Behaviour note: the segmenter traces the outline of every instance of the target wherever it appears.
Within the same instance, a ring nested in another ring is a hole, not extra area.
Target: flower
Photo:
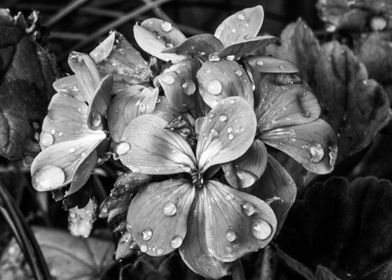
[[[164,181],[151,183],[139,190],[129,206],[127,218],[131,235],[139,246],[141,251],[153,256],[164,255],[178,249],[185,263],[197,273],[210,278],[219,278],[229,273],[230,263],[250,252],[265,247],[273,237],[277,223],[274,213],[267,203],[256,197],[231,187],[214,178],[216,166],[236,159],[246,152],[253,142],[256,130],[256,117],[248,103],[242,97],[230,97],[221,101],[211,110],[201,126],[195,153],[181,136],[165,128],[169,122],[151,114],[142,115],[133,120],[124,131],[124,138],[130,143],[131,149],[119,158],[125,165],[135,172],[152,175],[179,175]]]
[[[44,120],[40,137],[40,145],[42,150],[35,158],[31,166],[32,182],[34,188],[39,191],[48,191],[57,189],[71,183],[70,188],[65,195],[69,195],[76,192],[85,184],[97,162],[98,158],[97,148],[106,138],[106,134],[103,128],[103,123],[110,100],[112,85],[112,75],[107,75],[102,79],[92,59],[87,55],[74,52],[70,54],[68,62],[75,75],[65,77],[55,82],[53,86],[57,92],[53,97],[49,105],[48,114]]]

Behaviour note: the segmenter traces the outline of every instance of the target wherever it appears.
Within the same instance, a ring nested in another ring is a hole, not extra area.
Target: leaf
[[[345,178],[335,177],[323,183],[317,183],[306,192],[303,200],[298,202],[292,209],[284,227],[281,232],[279,242],[281,247],[292,256],[307,265],[314,268],[320,264],[330,269],[337,275],[347,275],[358,276],[365,275],[391,262],[392,254],[390,249],[392,245],[391,223],[392,217],[392,208],[390,202],[392,198],[392,185],[389,181],[368,177],[359,178],[350,183]],[[382,278],[375,277],[370,279],[378,280]]]
[[[102,240],[94,238],[85,239],[73,237],[69,233],[59,230],[43,228],[34,228],[35,235],[48,265],[51,274],[54,279],[63,280],[73,279],[88,280],[100,279],[109,267],[113,264],[112,257],[114,250],[112,242]],[[10,276],[6,279],[32,279],[30,274],[24,266],[23,254],[20,250],[15,240],[12,240],[8,247],[8,250],[4,251],[1,258],[0,265],[2,268],[2,277]],[[10,266],[5,264],[12,258],[17,260]],[[24,276],[17,277],[17,275],[23,274]]]
[[[296,73],[300,70],[293,63],[287,60],[265,56],[253,56],[255,57],[250,57],[246,59],[246,62],[251,66],[252,70],[259,72],[266,73]]]
[[[51,86],[54,80],[56,68],[53,57],[50,56],[48,52],[28,37],[25,31],[26,27],[26,22],[21,14],[16,17],[11,16],[9,10],[4,9],[0,9],[0,106],[0,155],[8,158],[14,160],[22,159],[25,154],[35,154],[37,151],[36,144],[33,139],[36,128],[32,124],[39,125],[44,118],[49,99],[53,93]]]
[[[282,46],[270,51],[277,57],[287,59],[295,63],[303,76],[313,90],[320,103],[323,110],[325,120],[330,124],[338,135],[339,149],[338,161],[356,153],[369,145],[375,134],[389,121],[389,101],[386,94],[377,82],[368,79],[368,74],[365,68],[348,48],[334,41],[320,46],[310,29],[301,20],[296,23],[289,25],[282,34]]]

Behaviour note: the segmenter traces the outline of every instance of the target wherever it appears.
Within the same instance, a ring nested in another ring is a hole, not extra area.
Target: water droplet
[[[234,28],[233,27],[231,31],[233,32],[231,33],[236,33],[238,31]]]
[[[161,29],[165,32],[170,32],[172,29],[173,28],[171,23],[164,21],[161,23]]]
[[[86,152],[82,152],[81,155],[83,157],[87,156],[86,155]]]
[[[162,250],[161,248],[156,251],[156,252],[158,256],[162,255],[163,253],[163,248]]]
[[[235,59],[235,55],[229,55],[225,57],[227,58],[226,59],[230,61],[233,61]]]
[[[279,65],[279,67],[282,71],[284,69],[284,65]]]
[[[60,137],[63,136],[63,132],[59,132],[58,134]]]
[[[383,31],[387,26],[387,22],[385,18],[381,16],[375,16],[371,18],[370,25],[373,31]]]
[[[303,115],[305,118],[310,118],[311,117],[311,113],[309,111],[305,111],[304,110]]]
[[[328,24],[326,28],[326,31],[331,33],[336,31],[337,27],[333,24]]]
[[[243,72],[241,70],[237,70],[236,72],[235,70],[235,74],[240,77],[243,76]]]
[[[174,46],[173,43],[169,42],[166,42],[165,45],[167,48],[172,48]]]
[[[222,91],[223,88],[221,82],[217,80],[213,80],[208,84],[207,88],[208,92],[214,95],[219,95]]]
[[[243,13],[239,13],[237,16],[237,19],[242,21],[246,19],[245,15]]]
[[[53,136],[56,132],[56,130],[55,129],[51,129],[50,132]]]
[[[167,216],[174,216],[177,212],[177,208],[175,204],[171,202],[167,203],[163,206],[163,213]]]
[[[138,105],[139,109],[140,114],[141,113],[144,113],[146,111],[146,107],[144,103],[139,103],[139,107]]]
[[[149,228],[148,228],[142,231],[142,239],[145,241],[147,241],[151,239],[153,234],[153,231]]]
[[[233,129],[232,127],[228,127],[227,129],[227,133],[232,133]]]
[[[36,172],[33,176],[33,185],[40,191],[46,191],[54,189],[59,187],[63,185],[65,181],[65,175],[64,171],[60,168],[56,166],[52,165],[48,165],[44,166]]]
[[[42,147],[47,147],[53,144],[54,142],[54,137],[50,134],[45,132],[40,135],[39,142]]]
[[[168,74],[167,74],[163,76],[162,79],[163,82],[168,85],[173,85],[175,81],[174,77]]]
[[[140,251],[144,253],[147,252],[147,245],[143,244],[138,247],[140,247]]]
[[[229,133],[228,135],[228,139],[231,140],[235,139],[234,138],[234,137],[233,133]]]
[[[209,61],[216,62],[220,61],[220,58],[218,54],[216,53],[210,53],[208,57]]]
[[[183,90],[184,88],[184,93],[187,95],[191,95],[195,93],[196,89],[196,86],[194,82],[192,81],[188,81],[190,82],[184,82],[182,85]]]
[[[71,148],[70,147],[69,152],[73,153],[77,150],[75,148]]]
[[[115,153],[119,155],[122,155],[126,153],[130,150],[131,147],[129,143],[125,142],[121,142],[117,144],[115,148]]]
[[[217,130],[213,128],[210,130],[210,136],[213,138],[217,137],[219,134]]]
[[[228,119],[227,115],[223,114],[219,116],[219,120],[222,122],[226,122]]]
[[[251,216],[255,213],[255,209],[253,205],[249,202],[245,202],[242,206],[241,205],[243,213],[247,216]]]
[[[102,119],[101,115],[99,113],[95,112],[93,112],[92,115],[91,123],[92,127],[96,128],[97,127],[101,125]]]
[[[255,219],[252,225],[252,233],[254,237],[260,240],[264,240],[271,236],[272,230],[271,226],[265,221],[261,219]]]
[[[337,157],[338,149],[339,148],[335,145],[333,146],[328,147],[329,153],[328,151],[329,159],[329,164],[332,168],[335,165]]]
[[[259,59],[256,63],[256,65],[261,66],[265,65],[264,64],[264,61],[260,60]]]
[[[231,103],[232,105],[236,103],[235,99],[231,99],[230,101],[230,105]]]
[[[226,236],[225,236],[228,241],[231,242],[235,241],[237,237],[235,232],[233,230],[229,230],[226,232]]]
[[[323,159],[324,155],[324,149],[322,145],[318,143],[309,147],[310,157],[311,162],[317,163],[321,161]]]
[[[170,246],[174,249],[176,249],[180,247],[182,245],[183,239],[181,236],[177,235],[170,241]]]

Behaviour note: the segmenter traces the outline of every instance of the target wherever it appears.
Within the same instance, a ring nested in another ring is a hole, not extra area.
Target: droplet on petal
[[[333,24],[328,24],[326,28],[326,31],[331,33],[336,31],[337,27]]]
[[[93,112],[92,117],[91,123],[93,128],[100,126],[101,122],[102,122],[102,118],[100,114],[96,112]]]
[[[170,202],[166,204],[165,204],[163,208],[163,213],[167,216],[174,216],[176,214],[177,210],[177,208],[175,204],[171,202]]]
[[[229,133],[228,136],[229,140],[233,140],[234,138],[234,137],[233,133]]]
[[[70,153],[74,153],[76,150],[76,148],[71,148],[69,149]]]
[[[384,17],[380,16],[375,16],[371,18],[370,23],[371,29],[374,31],[383,31],[387,26],[387,21]]]
[[[241,70],[237,70],[236,72],[235,70],[235,74],[240,77],[244,74],[243,73]]]
[[[176,236],[170,241],[170,245],[173,249],[177,249],[178,248],[182,245],[183,239],[181,236],[178,235]]]
[[[251,203],[247,202],[242,205],[242,209],[243,213],[247,216],[251,216],[255,213],[255,209],[253,205]]]
[[[237,237],[235,232],[232,230],[228,230],[226,234],[226,239],[230,242],[231,242],[235,241]]]
[[[219,95],[222,91],[222,85],[220,81],[216,80],[212,80],[208,85],[207,88],[208,92],[214,95]]]
[[[56,130],[55,129],[51,129],[50,132],[53,136],[56,132]]]
[[[259,59],[256,63],[256,65],[261,66],[265,65],[264,64],[264,61],[260,60]]]
[[[322,145],[318,143],[309,147],[310,156],[311,156],[310,160],[315,163],[321,162],[320,161],[323,159],[324,155],[324,149]]]
[[[148,229],[143,230],[142,235],[143,240],[147,241],[151,239],[153,234],[152,230],[150,228],[146,228]]]
[[[226,122],[228,119],[227,115],[223,114],[219,116],[219,120],[222,122]]]
[[[54,140],[54,137],[49,133],[44,133],[40,135],[40,140],[39,138],[40,144],[41,146],[46,147],[47,147],[53,144]]]
[[[161,29],[165,32],[170,32],[172,29],[172,24],[168,22],[165,21],[161,23]]]
[[[33,175],[34,184],[37,188],[40,191],[44,191],[52,189],[57,186],[61,186],[64,183],[65,179],[65,175],[64,171],[60,168],[56,166],[52,165],[48,165],[44,166],[38,171]]]
[[[211,55],[210,53],[208,57],[209,61],[216,62],[220,61],[220,58],[218,54],[216,53],[212,53]]]
[[[121,155],[125,154],[126,153],[130,150],[131,147],[129,143],[125,142],[121,142],[116,145],[115,150],[116,154]]]
[[[175,82],[175,80],[173,76],[166,74],[168,75],[164,75],[162,78],[163,82],[167,84],[168,85],[173,85]]]
[[[255,219],[252,225],[252,233],[254,237],[260,240],[264,240],[271,236],[272,231],[271,226],[265,221],[261,219]]]
[[[237,16],[237,19],[242,21],[243,20],[247,19],[246,18],[244,14],[243,13],[239,13]]]
[[[184,92],[186,95],[190,95],[194,94],[196,90],[196,86],[194,82],[192,81],[188,81],[190,82],[184,82],[182,85],[182,89],[183,87]]]
[[[147,251],[147,245],[143,244],[141,245],[140,246],[140,251],[144,253],[145,252]]]

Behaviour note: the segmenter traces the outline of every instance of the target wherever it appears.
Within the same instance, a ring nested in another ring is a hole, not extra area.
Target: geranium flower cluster
[[[296,74],[297,68],[291,62],[261,55],[266,45],[278,41],[275,37],[267,35],[258,36],[263,20],[263,10],[260,5],[239,12],[225,19],[218,27],[214,35],[202,34],[187,38],[170,23],[156,18],[148,19],[134,26],[134,35],[139,47],[153,58],[148,64],[136,49],[129,44],[121,34],[113,31],[90,55],[73,52],[69,58],[69,64],[74,74],[58,80],[53,86],[57,91],[50,104],[48,116],[44,120],[40,141],[42,151],[35,159],[31,168],[34,187],[40,191],[49,191],[64,187],[66,196],[77,192],[85,183],[98,162],[110,152],[135,174],[148,175],[131,198],[127,214],[127,233],[143,252],[152,256],[162,256],[178,249],[185,263],[195,272],[209,278],[219,278],[230,273],[233,262],[250,252],[263,248],[271,241],[295,199],[296,192],[295,185],[289,174],[267,151],[266,145],[285,152],[309,171],[320,174],[328,173],[333,169],[337,151],[335,134],[329,125],[320,118],[320,106],[310,90]],[[247,190],[257,188],[254,194]]]

